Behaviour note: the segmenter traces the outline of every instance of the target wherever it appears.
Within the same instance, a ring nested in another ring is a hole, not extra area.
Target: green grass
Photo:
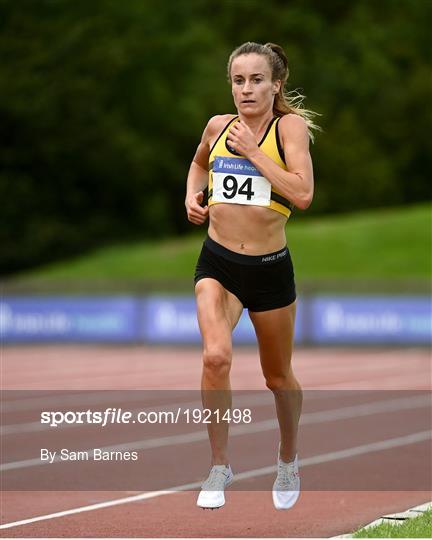
[[[431,271],[431,205],[417,205],[403,209],[394,209],[317,219],[310,222],[298,224],[290,231],[288,226],[287,233],[294,255],[297,272],[308,278],[344,277],[357,278],[407,278],[418,277],[429,278]]]
[[[431,204],[423,204],[403,208],[378,210],[359,213],[309,219],[305,219],[301,212],[296,212],[288,222],[286,231],[298,278],[308,280],[333,278],[366,279],[413,278],[429,278],[431,271]],[[183,238],[116,245],[96,250],[88,255],[53,264],[15,276],[18,280],[82,280],[99,278],[133,280],[190,279],[201,244],[207,230],[202,226],[192,235]]]
[[[355,538],[431,538],[432,534],[432,509],[417,517],[405,520],[401,525],[386,523],[365,529],[361,529],[352,535]]]

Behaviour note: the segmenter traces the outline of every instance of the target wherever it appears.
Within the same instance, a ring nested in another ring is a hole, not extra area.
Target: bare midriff
[[[286,244],[285,229],[287,218],[283,215],[269,208],[257,206],[220,203],[210,206],[209,212],[210,218],[208,233],[213,240],[232,251],[247,255],[261,255],[274,252],[284,248]]]

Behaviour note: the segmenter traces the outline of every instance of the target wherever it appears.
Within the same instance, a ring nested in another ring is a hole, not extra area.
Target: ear
[[[281,86],[281,80],[277,80],[272,83],[272,93],[275,95],[279,93]]]

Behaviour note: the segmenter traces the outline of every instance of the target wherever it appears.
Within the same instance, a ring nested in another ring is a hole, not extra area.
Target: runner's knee
[[[204,368],[209,371],[217,373],[220,372],[229,371],[231,366],[231,351],[227,348],[221,347],[217,347],[219,348],[214,348],[204,351],[203,360]]]
[[[294,391],[301,392],[301,388],[299,384],[292,374],[288,373],[289,374],[273,375],[266,375],[266,384],[267,388],[274,392],[285,390],[289,390]]]
[[[266,385],[269,390],[273,391],[277,391],[281,390],[288,389],[288,378],[284,376],[267,376],[266,379]]]

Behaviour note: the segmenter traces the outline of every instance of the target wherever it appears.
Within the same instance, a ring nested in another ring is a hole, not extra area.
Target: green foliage
[[[295,268],[297,281],[326,279],[345,280],[381,280],[389,283],[392,279],[427,280],[431,273],[431,259],[425,256],[425,246],[431,244],[431,205],[416,205],[405,209],[388,209],[384,211],[370,211],[347,215],[318,217],[306,220],[296,214],[288,221],[286,233]],[[167,283],[177,280],[186,280],[192,288],[193,271],[206,232],[201,227],[199,235],[189,235],[181,239],[158,241],[154,240],[116,245],[95,250],[91,255],[83,256],[67,261],[54,263],[18,276],[15,282],[31,289],[31,283],[65,281],[86,283],[101,279],[135,283],[149,283],[163,280]]]
[[[234,111],[226,75],[226,63],[231,49],[247,40],[279,42],[286,50],[291,64],[290,88],[300,88],[308,97],[306,106],[323,114],[318,120],[324,130],[312,149],[316,180],[316,198],[308,214],[346,211],[426,200],[430,195],[428,171],[432,169],[430,134],[432,109],[428,106],[431,93],[429,30],[432,3],[420,0],[365,0],[361,2],[298,0],[288,2],[180,0],[176,2],[97,0],[19,0],[0,0],[0,197],[1,201],[0,228],[1,256],[0,273],[7,274],[107,244],[191,232],[184,213],[184,188],[188,167],[205,124],[212,115]]]

